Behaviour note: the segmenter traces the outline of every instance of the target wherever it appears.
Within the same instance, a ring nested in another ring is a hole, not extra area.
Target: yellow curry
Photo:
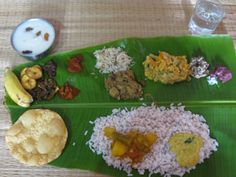
[[[200,157],[199,152],[200,154],[200,150],[203,146],[203,140],[200,136],[192,134],[193,133],[175,133],[169,140],[168,142],[170,147],[170,151],[172,151],[176,156],[176,160],[182,168],[183,167],[189,168],[195,166],[199,161]]]

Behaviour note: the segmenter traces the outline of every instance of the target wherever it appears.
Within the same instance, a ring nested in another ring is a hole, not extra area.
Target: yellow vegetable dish
[[[151,54],[145,58],[147,59],[143,62],[144,67],[145,75],[148,79],[153,80],[156,82],[159,81],[165,84],[173,84],[177,82],[179,82],[190,79],[190,72],[189,65],[187,61],[186,56],[173,56],[165,52],[160,52],[158,57],[152,54]]]
[[[132,164],[135,164],[141,162],[146,154],[150,152],[152,147],[153,143],[155,143],[157,139],[157,135],[151,132],[147,132],[146,134],[140,133],[139,132],[135,130],[131,130],[127,133],[126,134],[122,134],[118,132],[113,128],[109,127],[105,127],[104,130],[104,135],[108,138],[112,140],[111,152],[112,156],[120,158],[128,158],[132,160]]]
[[[203,140],[200,136],[192,134],[193,133],[175,133],[169,140],[170,151],[172,151],[176,156],[176,160],[182,168],[183,167],[190,168],[194,166],[198,163],[200,159],[200,154],[199,156],[200,150],[203,146]]]

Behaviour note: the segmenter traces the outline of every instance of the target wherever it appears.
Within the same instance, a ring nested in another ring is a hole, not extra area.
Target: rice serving
[[[154,105],[148,106],[143,106],[136,108],[132,108],[130,112],[126,109],[113,109],[112,114],[104,117],[97,118],[94,123],[95,124],[92,135],[88,143],[90,149],[96,154],[101,155],[108,165],[120,170],[124,170],[128,175],[132,175],[132,168],[137,169],[140,175],[144,174],[147,169],[150,175],[158,173],[166,177],[173,175],[182,176],[186,173],[190,172],[191,169],[195,169],[195,166],[188,168],[183,168],[177,163],[175,154],[170,151],[168,141],[174,133],[183,132],[191,132],[201,137],[204,143],[200,150],[199,156],[200,156],[199,164],[204,162],[202,161],[207,158],[215,151],[217,151],[218,144],[216,140],[211,138],[209,128],[203,116],[186,111],[183,106],[175,106],[171,105],[170,108],[162,107],[158,107]],[[153,145],[151,151],[144,157],[143,161],[132,166],[129,158],[124,159],[116,158],[111,155],[111,147],[112,141],[105,136],[103,130],[106,127],[112,127],[121,133],[126,133],[132,129],[134,129],[142,133],[150,131],[158,135],[158,140]]]

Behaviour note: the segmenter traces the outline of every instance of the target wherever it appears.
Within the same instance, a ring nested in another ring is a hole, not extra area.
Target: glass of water
[[[223,18],[225,14],[223,7],[219,0],[198,0],[195,7],[194,12],[189,23],[189,31],[193,34],[210,34],[214,32],[216,28]]]

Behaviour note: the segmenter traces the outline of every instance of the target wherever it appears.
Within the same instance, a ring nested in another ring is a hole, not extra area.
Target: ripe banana
[[[29,107],[31,102],[33,102],[33,98],[32,97],[22,86],[16,75],[12,72],[10,68],[6,68],[5,70],[4,77],[4,85],[7,92],[10,97],[14,102],[20,106],[25,107]]]

